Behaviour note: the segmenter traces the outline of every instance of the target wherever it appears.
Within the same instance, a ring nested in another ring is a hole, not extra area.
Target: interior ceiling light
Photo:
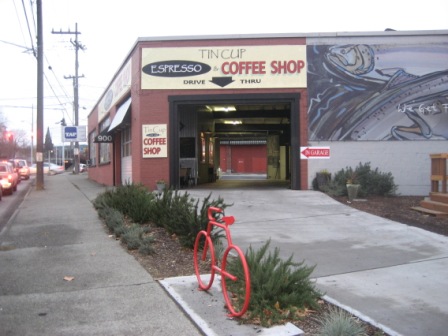
[[[242,121],[240,120],[225,120],[224,123],[225,124],[237,125],[242,124]]]
[[[216,106],[210,105],[212,106],[208,105],[206,106],[207,110],[214,112],[235,112],[236,110],[235,106],[222,106],[214,105]]]

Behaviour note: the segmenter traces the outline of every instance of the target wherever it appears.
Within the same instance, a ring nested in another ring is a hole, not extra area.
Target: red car
[[[7,193],[11,194],[15,191],[17,190],[17,186],[19,182],[19,178],[17,173],[14,169],[11,163],[7,162],[0,162],[0,178],[7,181],[2,181],[2,187],[4,192]]]

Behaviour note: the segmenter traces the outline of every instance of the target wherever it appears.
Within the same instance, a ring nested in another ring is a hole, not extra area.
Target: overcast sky
[[[79,52],[79,75],[85,75],[79,81],[80,125],[87,124],[87,116],[125,58],[138,37],[204,35],[340,32],[362,32],[383,31],[387,28],[398,30],[437,30],[448,29],[448,0],[427,0],[416,4],[387,0],[368,1],[350,0],[341,1],[327,0],[316,1],[280,0],[269,2],[246,0],[230,0],[219,2],[200,0],[181,1],[177,0],[154,1],[142,0],[129,0],[122,2],[106,0],[42,0],[44,40],[45,100],[44,127],[52,130],[53,142],[57,143],[59,138],[57,122],[64,117],[70,126],[73,122],[73,81],[64,77],[75,75],[75,52],[69,39],[75,40],[75,35],[52,34],[52,30],[74,32],[76,22],[80,33],[79,41],[86,49]],[[33,55],[24,48],[36,47],[36,29],[35,0],[0,0],[0,110],[10,130],[24,128],[28,133],[32,127],[31,119],[34,104],[34,128],[36,111],[37,62]]]

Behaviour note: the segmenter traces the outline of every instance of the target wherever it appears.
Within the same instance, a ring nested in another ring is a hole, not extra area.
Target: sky
[[[346,32],[379,32],[389,28],[401,31],[424,30],[448,30],[448,0],[427,0],[415,6],[409,3],[387,0],[368,1],[348,0],[340,2],[332,0],[311,1],[289,0],[278,0],[271,2],[232,0],[217,2],[206,0],[167,0],[163,1],[129,0],[124,2],[105,0],[42,0],[44,60],[44,134],[49,127],[54,144],[60,144],[60,121],[64,117],[68,125],[74,125],[73,106],[73,81],[69,77],[75,75],[75,51],[71,41],[75,40],[75,34],[54,34],[53,32],[67,31],[75,32],[76,23],[79,32],[78,41],[84,48],[79,51],[79,84],[79,125],[87,125],[87,116],[95,105],[132,48],[138,37],[216,35]],[[37,85],[37,60],[29,50],[36,47],[36,0],[0,0],[0,114],[11,131],[23,129],[29,136],[36,126]]]

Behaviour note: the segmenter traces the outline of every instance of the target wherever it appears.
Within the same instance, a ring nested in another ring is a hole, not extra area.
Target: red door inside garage
[[[236,173],[258,173],[263,174],[267,172],[267,152],[266,145],[224,145],[220,147],[220,159],[221,169],[223,172]]]

